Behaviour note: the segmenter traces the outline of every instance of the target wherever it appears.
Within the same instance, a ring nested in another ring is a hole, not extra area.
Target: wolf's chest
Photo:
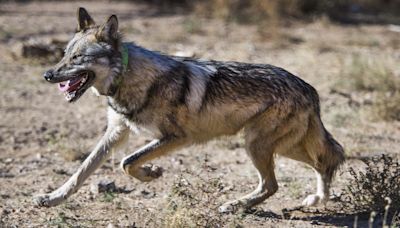
[[[140,112],[127,106],[121,104],[112,99],[108,99],[108,104],[110,108],[123,117],[124,122],[132,131],[136,133],[141,132],[152,136],[157,137],[161,135],[156,119],[151,113],[147,113],[151,110],[141,110]]]

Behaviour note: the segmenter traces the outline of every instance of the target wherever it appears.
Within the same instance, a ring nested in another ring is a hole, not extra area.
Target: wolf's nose
[[[52,70],[50,70],[46,71],[43,75],[43,77],[46,79],[44,80],[50,81],[51,81],[51,80],[53,77],[54,76]]]

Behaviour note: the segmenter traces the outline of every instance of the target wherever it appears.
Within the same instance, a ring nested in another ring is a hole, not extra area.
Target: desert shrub
[[[381,215],[389,211],[392,215],[396,213],[400,212],[400,164],[398,160],[391,156],[382,154],[384,155],[372,157],[371,159],[365,161],[366,167],[364,171],[356,171],[351,167],[349,171],[351,178],[345,189],[343,189],[342,199],[344,211],[345,210],[352,213],[361,213],[374,212]]]

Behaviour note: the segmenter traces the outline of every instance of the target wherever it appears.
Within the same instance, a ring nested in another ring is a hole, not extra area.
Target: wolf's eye
[[[83,55],[79,54],[76,54],[78,55],[74,55],[72,58],[73,60],[77,59]]]

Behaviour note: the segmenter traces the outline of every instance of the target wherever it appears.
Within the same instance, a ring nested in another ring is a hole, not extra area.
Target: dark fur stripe
[[[134,117],[137,116],[139,114],[150,105],[152,98],[157,94],[159,86],[157,81],[150,86],[150,87],[146,92],[146,94],[144,102],[139,107],[134,110],[132,110],[128,116],[129,119],[133,120],[137,119]]]

